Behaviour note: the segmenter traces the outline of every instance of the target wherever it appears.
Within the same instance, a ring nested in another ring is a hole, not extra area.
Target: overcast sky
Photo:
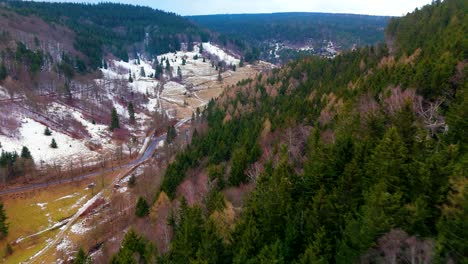
[[[362,14],[379,15],[402,16],[418,7],[421,7],[432,2],[429,0],[142,0],[138,1],[126,0],[105,0],[108,2],[115,2],[128,3],[148,6],[185,15],[244,13],[261,13],[284,12],[321,12]],[[83,2],[96,3],[102,1],[96,0],[64,0],[60,1],[52,0],[58,2]]]

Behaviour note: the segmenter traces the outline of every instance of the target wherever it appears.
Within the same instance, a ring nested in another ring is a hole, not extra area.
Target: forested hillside
[[[285,44],[287,50],[277,55],[282,57],[280,61],[287,61],[291,58],[297,57],[301,52],[292,52],[291,48],[303,48],[302,54],[307,54],[304,49],[316,49],[311,54],[318,54],[323,47],[330,41],[342,50],[350,49],[355,45],[361,46],[370,45],[383,41],[384,30],[390,18],[386,17],[345,14],[308,13],[276,13],[272,14],[250,14],[193,16],[188,18],[196,23],[224,35],[219,38],[226,46],[230,41],[246,51],[246,57],[248,61],[257,58],[273,61],[278,61],[279,58],[271,57],[272,49],[274,54],[276,44]]]
[[[137,258],[150,262],[158,255],[158,260],[167,263],[467,263],[468,182],[466,173],[468,167],[467,44],[468,4],[465,0],[447,0],[435,2],[402,18],[392,19],[387,29],[387,43],[347,52],[332,59],[309,57],[231,87],[217,100],[210,103],[200,116],[195,116],[193,123],[200,123],[191,144],[169,167],[147,221],[159,227],[161,221],[169,224],[172,241],[167,249],[156,239],[160,253],[156,254],[147,239],[155,229],[150,229],[138,235],[131,231],[112,263],[129,263]],[[186,189],[186,179],[206,179],[208,188],[203,199],[193,199],[193,190]],[[174,201],[168,219],[157,220],[167,196]],[[247,195],[243,203],[239,198],[240,194]]]
[[[177,15],[146,7],[130,5],[106,3],[97,4],[55,3],[24,1],[6,1],[4,7],[23,15],[35,15],[42,18],[47,22],[65,26],[73,30],[76,35],[74,43],[75,48],[87,56],[92,68],[100,66],[104,55],[111,53],[123,60],[128,60],[129,54],[146,51],[152,56],[175,51],[181,49],[181,42],[208,41],[210,33],[201,29],[187,20]]]

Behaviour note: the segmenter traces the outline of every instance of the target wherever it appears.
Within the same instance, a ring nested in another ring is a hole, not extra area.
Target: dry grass
[[[83,181],[36,190],[19,194],[11,195],[2,197],[8,219],[9,227],[9,233],[6,239],[0,241],[0,258],[5,260],[5,263],[18,263],[26,260],[32,256],[45,246],[48,240],[53,239],[58,232],[58,229],[49,229],[54,225],[72,216],[88,199],[101,190],[104,186],[108,186],[116,172],[111,173],[107,173],[94,179],[88,179]],[[11,244],[13,249],[13,254],[5,259],[5,248],[7,242]],[[88,184],[92,182],[96,182],[96,187],[92,190],[87,189]],[[104,180],[104,185],[100,182]]]

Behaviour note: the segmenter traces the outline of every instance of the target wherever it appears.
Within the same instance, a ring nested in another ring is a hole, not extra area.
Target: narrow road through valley
[[[112,171],[116,168],[108,168],[95,172],[89,173],[71,178],[62,179],[56,180],[49,182],[40,183],[28,185],[16,188],[8,189],[0,191],[0,196],[11,194],[24,192],[47,187],[79,181],[84,179],[96,177],[104,173]],[[160,142],[166,140],[166,134],[156,137],[153,136],[150,143],[143,154],[133,161],[121,166],[120,168],[126,169],[130,168],[147,160],[150,158],[156,149]],[[180,127],[190,119],[183,119],[176,124],[176,127]]]

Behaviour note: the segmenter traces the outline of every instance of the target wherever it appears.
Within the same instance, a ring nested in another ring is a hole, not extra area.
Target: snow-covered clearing
[[[24,118],[21,122],[20,134],[17,138],[13,138],[0,135],[1,150],[9,152],[16,152],[20,154],[23,146],[28,147],[37,165],[38,164],[45,163],[50,164],[57,163],[61,163],[65,160],[78,160],[79,157],[85,154],[93,155],[93,153],[87,148],[82,140],[73,139],[69,136],[53,130],[51,136],[44,135],[45,126],[35,120],[28,118]],[[56,149],[49,147],[53,138],[55,140],[58,146]]]
[[[205,43],[203,43],[203,47],[205,51],[218,57],[227,63],[227,65],[238,65],[240,61],[240,60],[231,55],[230,55],[224,51],[224,50],[217,46],[212,44],[209,42]]]

